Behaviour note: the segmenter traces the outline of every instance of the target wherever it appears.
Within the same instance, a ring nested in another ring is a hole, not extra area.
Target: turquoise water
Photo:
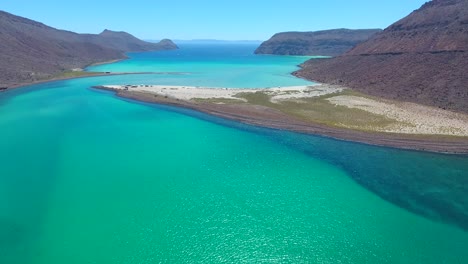
[[[141,81],[154,84],[217,87],[242,88],[258,88],[283,86],[307,85],[312,83],[308,81],[294,77],[290,73],[299,69],[297,65],[312,57],[294,56],[252,55],[256,45],[194,45],[186,44],[180,46],[180,50],[165,51],[161,52],[133,53],[128,54],[131,59],[112,64],[101,65],[88,68],[89,71],[116,72],[149,72],[168,73],[170,74],[146,75]]]
[[[65,263],[362,263],[466,263],[468,259],[468,157],[396,150],[244,125],[181,109],[144,104],[117,98],[112,93],[91,89],[91,85],[138,81],[141,76],[107,76],[49,83],[6,92],[0,95],[0,263],[56,264]]]

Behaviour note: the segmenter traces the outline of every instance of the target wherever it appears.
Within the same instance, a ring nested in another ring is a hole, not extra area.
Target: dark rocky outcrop
[[[178,47],[168,39],[157,43],[150,43],[140,40],[125,32],[115,32],[107,30],[98,35],[88,34],[79,34],[50,27],[38,22],[0,11],[0,87],[7,87],[49,78],[55,74],[75,68],[81,68],[93,63],[125,58],[125,52],[137,52],[142,51],[174,49]]]
[[[373,35],[381,31],[380,29],[365,29],[361,30],[339,29],[335,29],[333,30],[328,30],[312,32],[285,32],[276,34],[267,41],[263,42],[255,52],[257,54],[293,55],[312,55],[335,56],[342,54],[362,42],[367,40]]]
[[[425,4],[419,9],[354,48],[341,56],[330,59],[310,60],[303,65],[303,69],[295,74],[299,76],[316,81],[344,85],[368,94],[394,99],[419,103],[462,112],[468,112],[468,0],[434,0]]]

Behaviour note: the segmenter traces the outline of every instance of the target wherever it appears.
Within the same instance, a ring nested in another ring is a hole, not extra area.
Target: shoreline
[[[0,94],[9,90],[12,90],[28,86],[41,84],[51,82],[69,80],[85,78],[97,77],[108,76],[133,75],[156,74],[188,74],[190,73],[182,72],[83,72],[86,73],[90,73],[88,74],[84,74],[80,76],[74,76],[56,77],[49,79],[41,80],[32,82],[17,84],[7,87],[5,88],[7,89],[0,90]]]
[[[33,82],[29,82],[25,83],[17,84],[7,87],[4,91],[6,91],[20,88],[28,86],[34,85],[51,82],[58,81],[68,80],[75,79],[85,78],[92,77],[96,77],[110,75],[112,74],[103,73],[99,73],[91,74],[91,73],[88,75],[79,76],[65,77],[60,77],[42,80],[35,81]],[[113,75],[117,75],[119,74],[115,74]]]
[[[160,96],[146,92],[132,91],[121,89],[110,88],[105,86],[96,86],[92,88],[110,91],[114,92],[118,97],[149,103],[159,104],[180,107],[204,113],[214,116],[247,124],[257,126],[282,130],[286,130],[300,133],[323,136],[340,140],[355,142],[378,146],[389,147],[401,149],[450,154],[468,155],[468,137],[446,136],[438,135],[402,134],[394,133],[368,132],[329,126],[317,123],[307,122],[286,114],[278,110],[259,105],[237,104],[219,104],[203,102],[197,102],[179,99],[168,96]]]
[[[29,82],[20,83],[9,86],[4,87],[0,92],[3,92],[8,90],[15,89],[27,86],[45,83],[49,82],[67,80],[83,78],[90,77],[96,77],[110,75],[113,73],[107,72],[86,72],[85,69],[89,67],[94,66],[109,64],[129,59],[129,57],[125,55],[121,58],[107,61],[103,61],[91,63],[79,69],[80,69],[82,73],[88,73],[81,76],[64,76],[62,77],[58,76],[35,81]],[[116,73],[112,75],[124,75],[120,74]],[[73,72],[73,69],[67,69],[72,72]]]
[[[109,64],[116,63],[121,61],[128,60],[129,58],[129,57],[125,55],[123,58],[117,59],[106,61],[92,63],[82,68],[84,69],[94,66],[99,66]]]
[[[102,86],[95,86],[92,88],[111,91],[119,97],[149,103],[166,105],[184,108],[204,113],[218,117],[251,125],[281,130],[286,130],[306,134],[323,136],[339,140],[355,142],[371,145],[409,150],[449,154],[468,155],[468,137],[412,134],[373,132],[361,131],[352,129],[335,127],[313,122],[306,122],[297,118],[277,110],[259,105],[218,104],[177,99],[169,96],[159,96],[146,92],[127,91],[120,89],[115,89]],[[124,72],[120,73],[110,72],[95,73],[95,72],[88,75],[56,78],[29,83],[20,84],[6,88],[6,90],[16,89],[27,86],[50,82],[93,77],[119,75],[146,74],[182,74],[184,73],[152,72]],[[235,90],[239,91],[260,90],[266,89],[245,89],[209,88],[218,90],[229,91]],[[270,88],[271,90],[278,89],[287,89],[291,87],[285,87],[281,88]]]

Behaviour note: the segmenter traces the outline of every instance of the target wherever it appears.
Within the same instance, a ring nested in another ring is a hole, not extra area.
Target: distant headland
[[[309,55],[336,56],[342,54],[351,49],[358,44],[367,40],[373,35],[381,31],[380,29],[361,29],[357,30],[345,29],[335,29],[331,30],[327,30],[311,32],[284,32],[276,34],[268,40],[262,43],[254,53],[259,54],[290,55]]]

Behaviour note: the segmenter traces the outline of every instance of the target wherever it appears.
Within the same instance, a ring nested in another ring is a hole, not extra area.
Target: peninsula
[[[468,153],[468,115],[422,105],[372,97],[341,86],[322,84],[321,85],[267,88],[261,89],[245,89],[152,85],[111,85],[95,86],[94,88],[112,91],[121,97],[152,103],[164,104],[187,108],[217,116],[249,124],[304,133],[315,134],[341,139],[383,146],[447,153]]]

